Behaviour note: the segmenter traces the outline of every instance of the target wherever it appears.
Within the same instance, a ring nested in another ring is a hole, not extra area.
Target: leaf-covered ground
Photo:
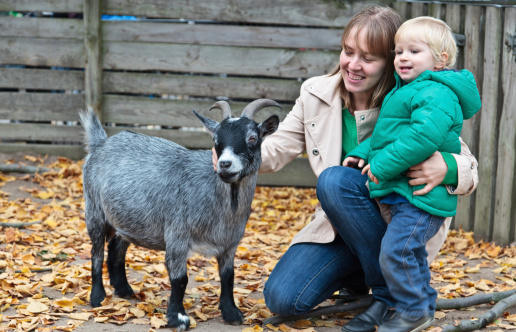
[[[91,246],[84,222],[84,203],[82,193],[81,164],[65,158],[43,158],[31,156],[1,156],[0,163],[20,163],[30,165],[45,166],[55,170],[41,174],[0,173],[0,331],[131,331],[172,330],[164,327],[166,320],[165,314],[170,288],[163,252],[131,246],[126,258],[129,281],[137,296],[129,300],[113,297],[106,269],[103,274],[108,297],[102,307],[93,309],[89,306],[90,274],[90,252]],[[237,252],[235,264],[235,300],[245,316],[245,324],[238,327],[223,325],[218,308],[218,297],[220,293],[217,264],[214,259],[194,255],[188,260],[189,282],[184,303],[192,322],[192,331],[337,331],[356,313],[346,313],[274,326],[262,326],[261,322],[272,315],[264,304],[262,291],[266,279],[296,233],[308,223],[317,202],[314,189],[258,187],[246,231]],[[493,243],[475,242],[472,233],[460,231],[451,231],[438,259],[431,266],[433,276],[432,283],[442,298],[468,297],[478,293],[498,292],[516,288],[516,247],[500,247]],[[436,325],[460,319],[472,319],[489,309],[490,304],[462,310],[449,310],[436,312]],[[489,330],[516,329],[516,311],[513,307],[491,326]],[[36,222],[23,228],[3,227],[2,223],[27,223]],[[324,304],[333,304],[331,299]]]

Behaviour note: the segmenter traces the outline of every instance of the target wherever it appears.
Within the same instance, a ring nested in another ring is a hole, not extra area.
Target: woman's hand
[[[379,184],[379,180],[374,176],[370,169],[370,164],[367,164],[362,170],[362,174],[365,174],[367,172],[369,179],[373,182],[378,185]]]
[[[350,157],[345,158],[342,164],[342,166],[353,168],[360,168],[364,167],[365,163],[365,160],[361,159],[362,158],[354,157],[350,156]]]
[[[408,183],[412,186],[419,185],[425,185],[425,187],[412,193],[416,196],[424,195],[431,191],[435,187],[441,184],[445,177],[448,170],[448,168],[440,152],[436,152],[429,157],[429,158],[422,162],[409,168],[405,176],[411,178]]]
[[[217,165],[218,159],[215,149],[215,147],[212,147],[212,160],[213,166],[215,171],[217,171]]]

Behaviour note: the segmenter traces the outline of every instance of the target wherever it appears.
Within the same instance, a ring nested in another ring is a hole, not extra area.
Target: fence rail
[[[76,158],[83,156],[77,110],[87,105],[94,107],[106,125],[109,134],[128,129],[170,139],[190,148],[210,148],[211,136],[202,131],[191,110],[195,109],[206,115],[221,119],[217,114],[207,114],[209,106],[218,98],[229,99],[235,114],[255,98],[273,98],[284,106],[282,111],[265,109],[257,118],[264,119],[274,111],[283,119],[297,99],[302,81],[309,77],[326,73],[338,62],[341,30],[351,16],[372,2],[313,0],[240,1],[220,0],[207,1],[128,0],[5,0],[0,3],[0,11],[53,12],[55,17],[18,17],[0,16],[0,153],[29,152],[64,155]],[[484,104],[480,113],[465,123],[462,136],[479,160],[480,186],[473,195],[460,198],[454,226],[474,231],[477,237],[506,244],[516,240],[516,179],[514,175],[516,164],[516,72],[515,49],[509,47],[516,32],[516,7],[416,1],[396,1],[395,8],[405,19],[426,14],[445,20],[464,41],[456,66],[474,72]],[[299,158],[278,173],[259,176],[259,184],[313,186],[316,181],[305,158]],[[101,15],[134,15],[138,20],[112,21],[101,19]]]

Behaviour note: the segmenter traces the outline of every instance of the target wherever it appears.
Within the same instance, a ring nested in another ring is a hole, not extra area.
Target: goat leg
[[[184,309],[183,300],[188,281],[187,268],[187,255],[188,251],[181,250],[180,246],[167,246],[166,251],[166,257],[165,257],[171,285],[171,294],[167,311],[168,327],[177,327],[177,331],[188,331],[190,326],[190,320]],[[175,244],[183,242],[178,239]]]
[[[90,297],[90,303],[92,307],[97,307],[101,306],[101,302],[105,299],[106,293],[103,285],[102,272],[103,267],[104,255],[105,233],[98,231],[89,231],[90,237],[92,241],[91,257],[92,263],[91,271],[92,281],[92,287]]]
[[[222,312],[222,316],[225,322],[232,325],[242,325],[244,317],[240,310],[236,307],[233,296],[234,280],[234,256],[237,248],[235,248],[217,257],[219,268],[219,273],[221,285],[221,291],[219,308]]]
[[[107,265],[111,284],[115,290],[115,294],[123,298],[130,298],[134,293],[134,292],[128,282],[125,269],[125,256],[130,243],[119,236],[115,235],[111,239],[108,245],[108,254]]]

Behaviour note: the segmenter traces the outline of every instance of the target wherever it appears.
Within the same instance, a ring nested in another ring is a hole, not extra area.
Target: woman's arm
[[[414,195],[423,195],[429,192],[436,186],[442,183],[448,171],[448,167],[440,153],[436,152],[426,160],[409,168],[405,176],[412,178],[409,182],[411,186],[426,184],[426,186],[420,190],[414,192]],[[471,153],[467,145],[460,138],[461,146],[461,154],[452,154],[457,163],[457,168],[458,178],[456,187],[447,185],[448,193],[458,195],[470,195],[476,188],[478,184],[478,164],[476,159]]]

